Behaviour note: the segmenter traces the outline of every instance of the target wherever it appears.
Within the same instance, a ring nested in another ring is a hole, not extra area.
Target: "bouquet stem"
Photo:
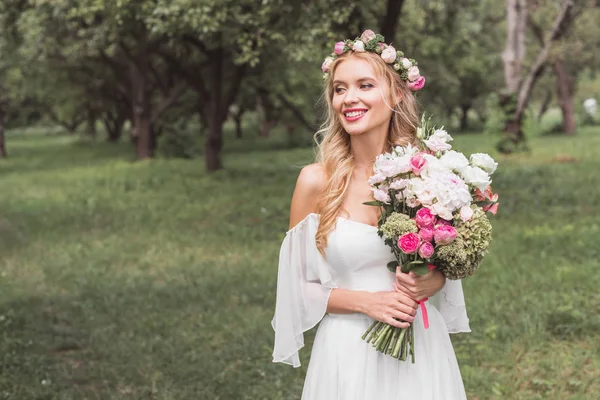
[[[415,363],[414,340],[414,328],[412,324],[409,328],[396,328],[380,321],[374,321],[361,338],[370,344],[378,351],[400,360],[405,361],[410,354],[412,363]]]

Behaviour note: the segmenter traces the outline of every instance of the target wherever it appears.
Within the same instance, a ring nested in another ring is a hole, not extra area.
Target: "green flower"
[[[491,224],[485,213],[480,207],[473,206],[474,213],[471,219],[465,222],[458,218],[454,220],[454,225],[458,233],[457,238],[452,244],[438,247],[436,253],[436,264],[448,279],[461,279],[471,275],[477,270],[491,243],[492,238],[491,234],[492,230]]]
[[[416,224],[414,220],[410,219],[408,215],[400,213],[392,212],[387,218],[380,228],[380,232],[384,239],[396,239],[401,236],[407,233],[412,232],[417,233],[418,229]]]

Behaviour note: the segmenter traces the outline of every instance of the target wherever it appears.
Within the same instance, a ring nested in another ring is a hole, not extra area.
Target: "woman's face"
[[[358,135],[371,132],[381,132],[386,135],[388,130],[392,112],[386,103],[390,104],[389,86],[382,76],[377,75],[369,62],[357,57],[350,57],[340,62],[335,71],[333,79],[334,91],[332,102],[334,109],[347,133],[351,135]]]

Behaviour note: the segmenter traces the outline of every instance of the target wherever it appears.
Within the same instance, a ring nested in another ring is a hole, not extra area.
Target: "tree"
[[[501,101],[508,114],[506,120],[504,130],[506,136],[498,145],[499,150],[506,153],[513,151],[520,145],[524,144],[525,138],[522,128],[522,122],[525,110],[530,98],[532,90],[537,80],[541,75],[545,66],[551,46],[554,42],[562,37],[572,23],[575,16],[573,12],[574,1],[570,0],[563,0],[561,9],[557,16],[540,52],[538,53],[534,63],[523,81],[522,77],[523,61],[525,57],[525,38],[528,16],[528,5],[526,0],[507,0],[507,30],[506,45],[503,56],[506,86],[506,90],[503,94]]]

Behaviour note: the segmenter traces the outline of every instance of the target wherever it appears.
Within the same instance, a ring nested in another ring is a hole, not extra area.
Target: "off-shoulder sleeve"
[[[469,324],[461,281],[459,280],[451,280],[447,279],[445,284],[439,292],[430,298],[430,302],[437,308],[443,317],[449,333],[471,332]]]
[[[316,246],[315,237],[318,225],[318,215],[310,214],[296,226],[287,233],[280,250],[275,314],[272,321],[275,337],[273,355],[273,362],[282,362],[299,368],[300,364],[298,352],[304,345],[303,333],[316,325],[324,316],[331,291],[338,286],[333,282],[327,262],[319,252]]]

